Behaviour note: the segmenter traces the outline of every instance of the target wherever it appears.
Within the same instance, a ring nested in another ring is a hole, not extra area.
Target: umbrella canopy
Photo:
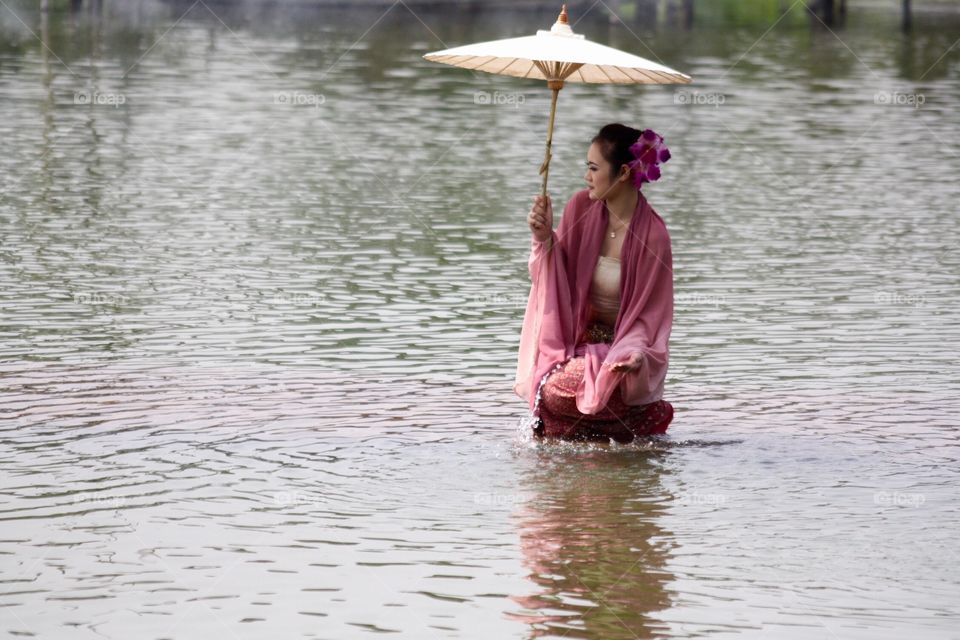
[[[543,175],[542,194],[546,196],[546,190],[552,143],[552,135],[558,94],[566,82],[576,82],[614,84],[670,84],[691,82],[690,76],[644,58],[589,41],[583,35],[575,34],[569,25],[565,4],[557,20],[549,31],[539,30],[536,35],[472,44],[426,54],[424,59],[468,69],[515,77],[546,80],[552,93],[545,158],[539,172]]]

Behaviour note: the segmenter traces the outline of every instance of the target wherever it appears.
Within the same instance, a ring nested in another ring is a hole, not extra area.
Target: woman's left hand
[[[632,371],[638,369],[642,366],[643,358],[643,353],[635,353],[626,361],[608,364],[611,370],[619,372],[623,372]]]

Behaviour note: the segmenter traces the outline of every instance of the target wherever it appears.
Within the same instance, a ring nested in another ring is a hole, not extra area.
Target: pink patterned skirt
[[[663,400],[644,405],[626,405],[622,400],[619,387],[615,390],[606,406],[597,414],[583,414],[577,409],[575,395],[584,375],[584,357],[578,356],[570,359],[546,376],[540,388],[539,413],[540,419],[534,428],[534,434],[539,437],[556,438],[567,440],[588,440],[607,441],[611,438],[620,443],[627,443],[636,438],[665,433],[673,418],[674,412],[671,404]]]

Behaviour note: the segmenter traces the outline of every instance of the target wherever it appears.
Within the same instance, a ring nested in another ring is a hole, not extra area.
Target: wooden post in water
[[[620,21],[619,16],[621,16],[623,12],[623,8],[624,0],[614,0],[611,4],[611,9],[608,13],[608,20],[610,24],[614,24]]]
[[[911,5],[911,0],[903,0],[902,7],[902,22],[901,27],[904,32],[910,31],[912,26]]]
[[[813,16],[817,16],[824,25],[831,26],[835,23],[836,13],[836,6],[834,0],[813,0],[806,4],[807,11]],[[844,0],[841,0],[841,15],[845,14]]]
[[[820,0],[821,6],[821,18],[827,26],[834,25],[835,9],[834,0]]]
[[[637,24],[648,25],[656,24],[658,8],[658,0],[635,0],[635,15],[634,19]]]

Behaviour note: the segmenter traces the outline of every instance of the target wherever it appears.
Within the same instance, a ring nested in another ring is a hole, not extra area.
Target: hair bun
[[[591,142],[599,143],[602,155],[610,164],[614,175],[626,164],[633,172],[634,184],[639,189],[643,183],[656,181],[662,176],[659,165],[670,159],[670,152],[664,144],[663,137],[650,129],[639,130],[619,123],[613,123],[603,126]]]

